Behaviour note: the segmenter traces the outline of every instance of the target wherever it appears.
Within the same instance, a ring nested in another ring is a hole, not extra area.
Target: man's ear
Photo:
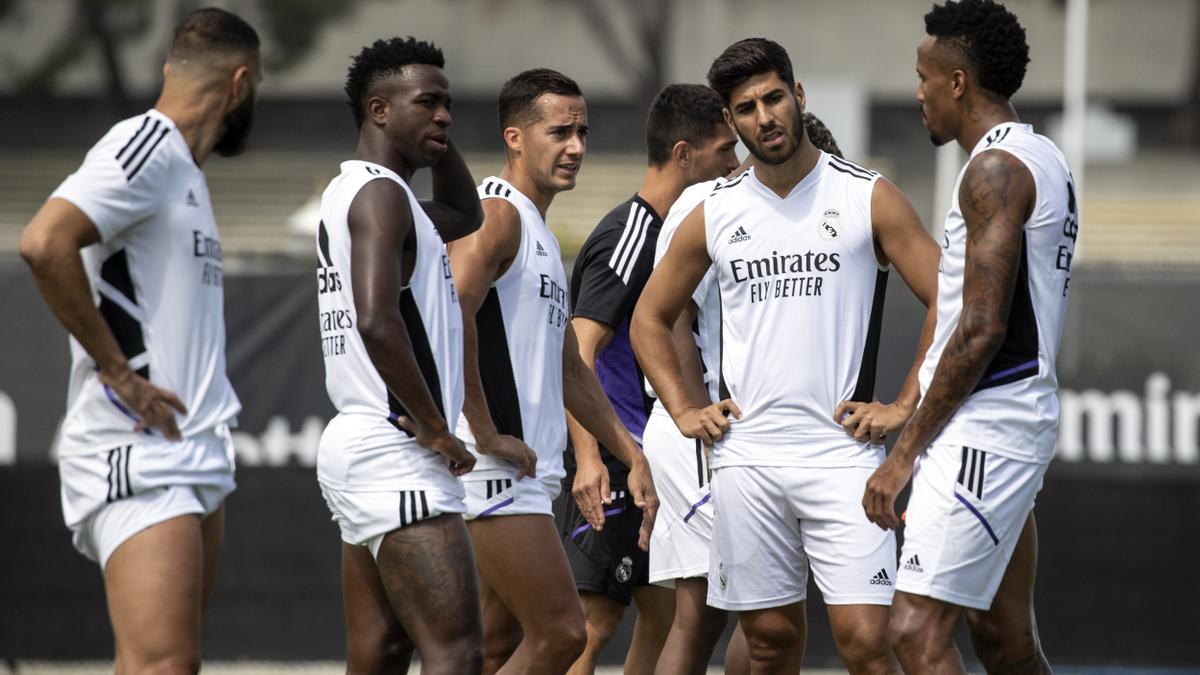
[[[795,94],[799,104],[801,114],[806,110],[806,95],[802,85],[800,82],[796,82],[794,86]]]
[[[693,149],[689,143],[684,140],[680,140],[673,145],[671,153],[672,159],[678,166],[685,169],[689,166],[693,157]]]
[[[377,96],[371,96],[366,103],[366,109],[367,117],[373,122],[378,125],[382,125],[386,123],[390,110],[390,104],[385,97]]]
[[[502,133],[502,137],[508,150],[515,153],[519,154],[522,149],[523,143],[523,135],[522,131],[519,127],[509,126],[504,129]]]

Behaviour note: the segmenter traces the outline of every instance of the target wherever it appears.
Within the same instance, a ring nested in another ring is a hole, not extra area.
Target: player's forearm
[[[685,384],[683,370],[673,339],[671,326],[663,318],[645,313],[640,306],[635,312],[630,330],[631,343],[639,364],[659,399],[672,417],[676,419],[694,404]]]
[[[931,443],[974,389],[1003,342],[1003,329],[972,330],[961,326],[952,334],[944,350],[924,399],[902,432],[893,451],[906,461],[911,462]]]
[[[379,373],[389,391],[396,397],[415,424],[429,434],[448,432],[447,424],[433,397],[441,392],[430,392],[414,355],[405,325],[397,310],[394,316],[361,315],[358,329],[371,362]]]
[[[479,368],[477,344],[477,327],[475,319],[475,313],[465,305],[460,305],[463,309],[464,349],[464,396],[463,413],[466,417],[472,433],[477,440],[485,440],[490,437],[496,435],[497,431],[489,409]]]
[[[104,374],[114,379],[127,373],[130,369],[128,363],[111,331],[93,301],[89,283],[78,250],[64,246],[46,246],[35,252],[26,250],[22,252],[31,269],[37,285],[47,304],[63,326],[76,339]]]
[[[433,200],[427,211],[437,226],[444,241],[452,241],[468,235],[477,230],[483,222],[483,214],[474,180],[465,161],[451,139],[447,150],[431,170],[433,191]]]
[[[592,370],[588,369],[580,359],[575,359],[575,366],[564,369],[564,400],[567,410],[588,434],[592,436],[620,461],[628,466],[644,460],[640,451],[617,416]]]
[[[936,327],[937,312],[935,303],[929,307],[920,337],[914,362],[898,395],[895,402],[906,410],[914,411],[920,401],[919,380],[919,374],[927,352],[931,344]]]
[[[568,411],[566,415],[569,434],[577,465],[590,461],[601,462],[599,444],[596,438],[587,431],[574,416]]]

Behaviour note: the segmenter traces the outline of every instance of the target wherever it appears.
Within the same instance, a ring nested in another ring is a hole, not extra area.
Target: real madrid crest
[[[632,566],[633,562],[630,556],[624,556],[615,570],[614,575],[618,582],[622,583],[626,583],[632,578]]]
[[[828,209],[823,214],[818,230],[821,237],[828,241],[832,241],[838,238],[840,233],[840,213],[835,209]]]

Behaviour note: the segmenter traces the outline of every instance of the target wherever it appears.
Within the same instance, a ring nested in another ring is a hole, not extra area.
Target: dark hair
[[[371,45],[362,49],[358,55],[352,58],[344,90],[357,127],[361,127],[365,117],[364,104],[372,85],[382,78],[395,74],[408,65],[430,65],[444,69],[444,57],[440,49],[431,43],[418,40],[410,36],[406,38],[394,37],[387,40],[378,40]]]
[[[649,164],[653,166],[661,166],[670,160],[673,146],[681,140],[693,145],[699,145],[714,136],[714,125],[723,124],[723,103],[719,95],[708,86],[695,84],[671,84],[662,90],[652,101],[646,124],[647,147]]]
[[[789,56],[782,46],[766,38],[748,38],[730,45],[712,64],[707,75],[707,82],[722,98],[727,106],[733,89],[751,77],[765,73],[774,72],[790,87],[794,85],[793,69]]]
[[[532,114],[536,112],[535,101],[544,94],[553,94],[565,96],[582,96],[582,92],[575,81],[559,72],[548,68],[538,68],[521,72],[505,82],[501,89],[498,102],[498,116],[501,129],[509,127],[512,123],[525,124],[533,120]]]
[[[819,149],[842,159],[843,155],[831,132],[819,118],[810,112],[805,111],[802,116],[804,128],[812,144]]]
[[[200,58],[214,54],[226,54],[230,52],[240,52],[256,55],[260,47],[260,40],[253,27],[235,14],[219,8],[202,8],[188,13],[176,26],[173,32],[167,56],[169,61]]]
[[[936,37],[937,44],[957,52],[974,73],[981,87],[1005,99],[1011,98],[1021,87],[1029,59],[1029,50],[1025,31],[1015,16],[1002,5],[991,0],[961,0],[956,2],[946,2],[943,6],[934,5],[931,11],[924,17],[927,34]]]

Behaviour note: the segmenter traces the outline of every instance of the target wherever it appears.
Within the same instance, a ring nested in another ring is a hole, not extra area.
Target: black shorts
[[[622,495],[607,506],[604,529],[599,532],[592,529],[579,510],[571,493],[573,475],[564,479],[564,491],[555,509],[564,547],[578,590],[598,593],[629,606],[634,587],[648,585],[648,553],[638,548],[638,538],[643,515],[623,487],[612,489]]]

